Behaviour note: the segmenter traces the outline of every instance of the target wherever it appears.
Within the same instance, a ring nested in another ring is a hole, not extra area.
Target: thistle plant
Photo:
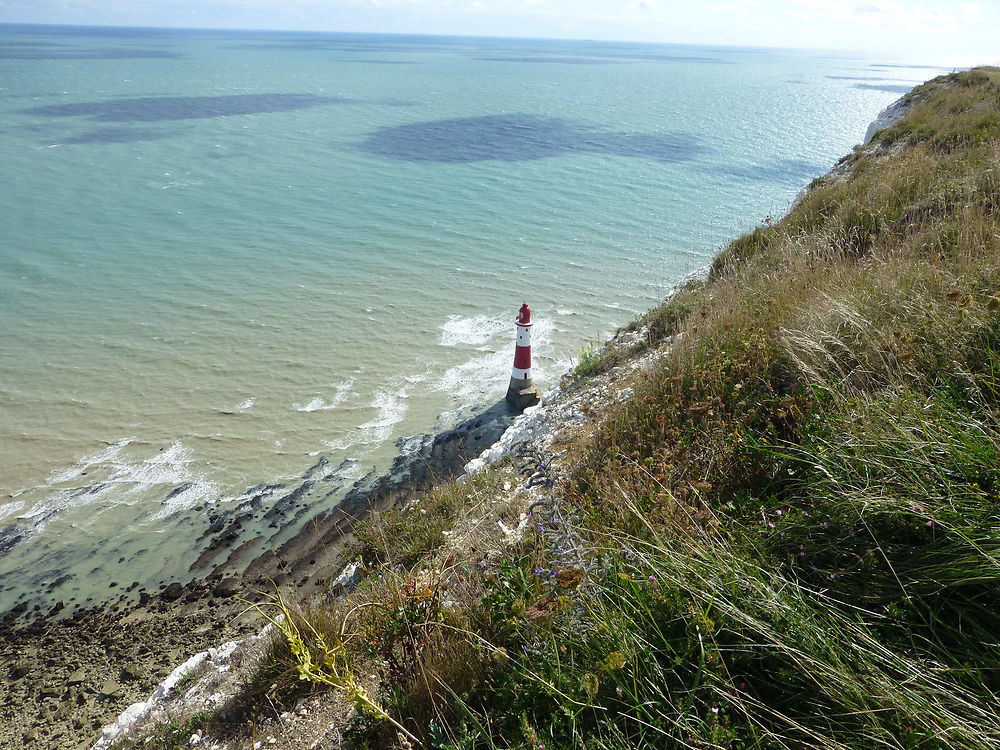
[[[267,599],[263,604],[253,603],[254,607],[285,637],[295,661],[295,669],[300,680],[340,690],[357,710],[376,719],[388,721],[411,742],[419,744],[419,740],[375,701],[359,683],[351,670],[344,642],[345,638],[343,626],[332,645],[308,620],[289,606],[275,584],[275,594],[266,594]],[[272,617],[265,607],[278,611],[277,615]]]

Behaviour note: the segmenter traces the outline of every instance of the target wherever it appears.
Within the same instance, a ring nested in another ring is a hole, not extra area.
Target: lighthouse
[[[507,401],[522,410],[539,402],[539,395],[533,384],[531,368],[531,355],[530,332],[532,326],[531,317],[531,310],[527,302],[523,303],[515,320],[517,332],[513,367],[511,378],[506,397]]]

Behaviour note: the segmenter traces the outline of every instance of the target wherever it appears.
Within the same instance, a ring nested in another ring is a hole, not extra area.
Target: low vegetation
[[[214,714],[207,712],[197,712],[183,720],[175,719],[159,722],[154,725],[148,734],[143,737],[140,744],[129,740],[122,740],[112,745],[112,750],[131,750],[137,747],[141,747],[147,750],[179,750],[190,746],[191,736],[197,736],[199,732],[212,724]]]
[[[372,518],[357,534],[368,573],[357,590],[319,607],[288,612],[292,645],[268,667],[322,688],[347,674],[375,674],[352,730],[356,747],[511,748],[1000,748],[1000,105],[1000,70],[984,68],[937,79],[914,90],[908,115],[815,184],[787,216],[736,240],[718,256],[706,281],[690,283],[640,321],[661,355],[625,402],[608,411],[584,445],[559,459],[531,454],[472,483],[437,490],[420,511],[397,511]],[[522,540],[501,548],[485,540],[458,550],[448,540],[462,512],[528,475],[544,491]],[[577,367],[575,382],[604,371],[608,356],[588,352]],[[312,679],[324,663],[341,677]]]

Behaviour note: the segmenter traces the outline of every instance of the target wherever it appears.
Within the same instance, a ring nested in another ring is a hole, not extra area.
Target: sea
[[[212,518],[254,497],[262,506],[236,543],[254,539],[260,550],[280,542],[262,511],[300,489],[299,523],[334,506],[352,484],[411,449],[420,435],[445,429],[503,398],[512,367],[515,315],[523,301],[533,307],[533,377],[544,392],[588,346],[596,346],[662,298],[737,235],[785,212],[802,189],[858,144],[877,112],[920,82],[947,70],[940,60],[890,59],[843,52],[601,42],[326,33],[212,31],[0,25],[0,613],[19,603],[76,607],[102,602],[128,588],[187,580]]]

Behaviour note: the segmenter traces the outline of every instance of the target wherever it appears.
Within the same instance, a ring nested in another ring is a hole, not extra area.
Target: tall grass
[[[429,521],[396,511],[361,530],[372,572],[352,603],[359,607],[346,658],[369,660],[383,675],[380,705],[420,743],[437,748],[1000,748],[1000,316],[1000,71],[986,68],[943,77],[914,90],[908,115],[849,157],[840,173],[816,181],[788,215],[736,240],[717,257],[708,280],[689,284],[637,323],[649,326],[648,346],[662,348],[657,367],[636,383],[633,396],[609,411],[581,448],[563,458],[551,497],[535,508],[535,533],[511,548],[489,541],[465,551],[443,543],[468,504],[488,509],[503,475],[480,480],[472,493],[431,496]],[[399,739],[387,721],[370,721],[356,728],[356,746],[382,747]]]

